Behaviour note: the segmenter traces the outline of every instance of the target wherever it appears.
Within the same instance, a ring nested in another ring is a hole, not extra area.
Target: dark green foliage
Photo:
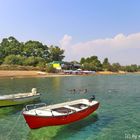
[[[64,50],[60,49],[58,46],[54,46],[52,45],[50,46],[48,52],[49,50],[49,60],[50,62],[55,61],[62,61],[64,57],[63,53],[64,55]]]
[[[85,58],[81,58],[80,62],[82,66],[82,69],[86,70],[99,71],[103,71],[101,70],[108,71],[117,72],[122,71],[131,72],[135,72],[140,71],[140,66],[138,66],[135,64],[126,66],[122,66],[118,63],[116,63],[110,64],[108,58],[105,58],[102,64],[101,63],[97,56],[93,56],[91,57]]]
[[[81,58],[80,63],[80,64],[84,64],[86,60],[84,59],[86,58]]]
[[[22,43],[18,42],[14,37],[10,37],[8,38],[4,38],[0,44],[0,59],[3,60],[4,60],[5,57],[9,55],[21,55],[23,47],[22,49]]]
[[[102,65],[100,61],[99,61],[97,56],[93,56],[86,58],[82,58],[81,61],[80,61],[82,65],[82,69],[87,70],[97,71],[101,71],[102,69]]]
[[[137,65],[135,64],[129,66],[125,66],[125,71],[130,72],[137,72],[139,69]]]
[[[111,65],[108,60],[108,58],[105,58],[102,65],[103,66],[103,70],[109,71],[111,67]]]
[[[43,45],[42,43],[38,41],[34,41],[30,40],[24,43],[23,42],[19,42],[18,40],[11,36],[12,37],[2,39],[2,41],[0,44],[0,64],[17,65],[34,66],[45,67],[45,65],[47,62],[56,61],[62,60],[64,57],[64,50],[61,49],[57,46],[52,46],[48,47],[47,45]]]
[[[113,72],[117,72],[122,69],[121,68],[121,67],[119,63],[114,63],[108,67],[108,70]]]
[[[48,59],[49,52],[48,51],[48,47],[45,45],[44,45],[41,43],[37,41],[33,41],[29,40],[31,41],[27,41],[24,45],[23,55],[27,57],[32,57],[30,56],[36,57],[40,57],[46,60]]]

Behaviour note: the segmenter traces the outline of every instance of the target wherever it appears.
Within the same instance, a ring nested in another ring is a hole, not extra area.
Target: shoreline
[[[94,73],[96,74],[92,74],[76,75],[70,74],[56,73],[57,74],[53,73],[47,73],[39,71],[37,71],[33,70],[35,71],[30,71],[20,70],[22,71],[18,70],[0,70],[0,79],[3,78],[12,78],[10,79],[15,78],[23,78],[38,77],[60,77],[75,76],[87,76],[92,75],[90,76],[99,75],[114,75],[123,74],[127,74],[127,73],[122,71],[118,72],[102,71]],[[140,74],[140,72],[136,72],[139,74]]]
[[[76,76],[74,75],[69,75],[61,74],[55,73],[57,74],[53,73],[47,73],[39,71],[34,71],[36,70],[33,71],[29,70],[31,71],[21,70],[0,70],[0,79],[7,78],[12,78],[10,79],[15,78],[29,78],[44,77],[59,77],[63,76],[61,77],[66,76]]]

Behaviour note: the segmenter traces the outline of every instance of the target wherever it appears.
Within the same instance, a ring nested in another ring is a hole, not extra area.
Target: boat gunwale
[[[70,113],[66,114],[57,115],[53,115],[53,114],[52,112],[52,116],[42,115],[38,115],[35,110],[37,109],[33,109],[35,112],[35,114],[28,114],[23,112],[27,112],[25,110],[21,113],[25,116],[29,116],[41,118],[50,118],[54,117],[57,118],[58,116],[58,118],[71,115],[74,114],[87,110],[98,104],[100,104],[97,100],[96,103],[88,106],[88,107],[81,109],[77,110],[79,111],[74,111]],[[50,111],[51,113],[51,110]]]
[[[40,96],[42,94],[38,93],[37,94],[24,96],[22,97],[14,97],[14,96],[10,98],[4,98],[6,99],[2,98],[4,99],[0,99],[0,101],[8,101],[6,100],[12,101],[20,99],[31,98],[31,97]],[[12,95],[11,93],[10,95]],[[15,95],[14,93],[13,95]],[[5,96],[4,94],[3,96]],[[6,94],[6,96],[7,96],[7,95]]]

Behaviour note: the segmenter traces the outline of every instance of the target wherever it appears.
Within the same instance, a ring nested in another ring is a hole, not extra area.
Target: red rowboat
[[[47,126],[62,125],[71,123],[82,119],[86,117],[92,113],[98,108],[100,102],[89,99],[78,99],[80,100],[76,100],[62,103],[46,106],[46,105],[42,103],[40,104],[36,104],[36,106],[40,106],[35,108],[35,105],[27,105],[24,110],[23,113],[25,119],[30,128],[33,129],[42,127]],[[33,109],[30,108],[34,107],[33,108]]]

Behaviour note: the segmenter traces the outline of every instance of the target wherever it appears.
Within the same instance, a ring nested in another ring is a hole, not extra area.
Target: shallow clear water
[[[7,94],[17,93],[22,92],[29,92],[32,87],[36,87],[41,94],[41,102],[45,102],[49,104],[59,103],[65,101],[82,98],[87,98],[94,94],[96,96],[96,100],[100,101],[100,108],[94,113],[87,118],[77,122],[70,124],[62,126],[45,127],[40,129],[32,130],[27,126],[21,113],[23,106],[8,107],[4,108],[0,108],[0,140],[115,140],[132,139],[140,140],[140,75],[136,74],[129,74],[127,75],[110,75],[102,76],[104,75],[92,76],[87,76],[65,77],[43,78],[36,78],[14,79],[7,78],[5,79],[0,79],[0,95]],[[73,94],[67,90],[74,89],[88,89],[88,93],[81,93]]]

